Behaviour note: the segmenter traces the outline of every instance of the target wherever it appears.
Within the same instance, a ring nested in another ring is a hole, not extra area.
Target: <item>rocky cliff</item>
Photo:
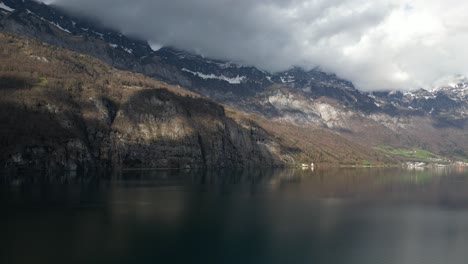
[[[152,167],[171,168],[230,167],[259,165],[272,166],[284,164],[281,146],[272,141],[268,133],[253,122],[240,124],[227,116],[222,106],[183,89],[139,75],[116,70],[93,58],[66,50],[59,49],[31,40],[0,34],[0,51],[2,58],[0,69],[0,118],[2,125],[0,130],[1,168],[37,168],[50,170],[61,169],[79,170],[95,167],[113,167],[120,166],[132,168]]]

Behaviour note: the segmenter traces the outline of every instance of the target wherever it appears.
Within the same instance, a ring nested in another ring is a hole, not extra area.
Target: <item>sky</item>
[[[104,24],[131,35],[146,39],[155,46],[165,45],[194,52],[207,57],[230,60],[272,72],[281,71],[296,66],[308,69],[317,67],[351,81],[361,90],[408,90],[421,88],[432,89],[457,75],[468,75],[468,1],[456,0],[131,0],[43,0],[43,2],[56,4],[65,8],[97,19]]]

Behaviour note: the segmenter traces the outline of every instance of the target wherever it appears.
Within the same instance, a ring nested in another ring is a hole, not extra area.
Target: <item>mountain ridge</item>
[[[269,132],[281,138],[275,130],[274,126],[283,127],[285,131],[289,125],[296,133],[284,132],[291,137],[301,136],[307,139],[309,131],[313,134],[327,133],[339,143],[342,139],[356,143],[352,148],[366,148],[370,151],[389,145],[405,149],[421,148],[444,156],[463,159],[468,157],[468,146],[464,130],[467,126],[467,112],[466,91],[463,84],[428,91],[424,90],[405,92],[362,92],[351,83],[336,76],[316,69],[308,71],[298,68],[274,74],[253,67],[220,60],[211,59],[166,47],[153,51],[145,41],[131,39],[116,31],[95,28],[89,23],[86,28],[82,28],[79,19],[69,17],[66,12],[43,4],[27,0],[13,6],[11,0],[3,0],[2,2],[16,10],[0,12],[0,30],[6,32],[32,37],[53,45],[93,56],[119,69],[133,71],[177,86],[183,87],[228,107],[233,111],[268,120],[271,124],[263,124],[273,128]],[[313,141],[309,153],[323,151],[327,146],[320,147]],[[308,139],[314,141],[325,140],[323,136]],[[75,32],[70,27],[78,28]],[[339,147],[332,150],[339,151]]]

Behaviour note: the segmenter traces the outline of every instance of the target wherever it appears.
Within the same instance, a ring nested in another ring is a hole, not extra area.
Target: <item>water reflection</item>
[[[49,176],[17,175],[2,178],[0,203],[2,210],[1,225],[4,229],[0,241],[0,263],[59,263],[68,262],[97,263],[352,263],[463,263],[468,256],[465,249],[468,245],[468,175],[467,171],[448,167],[435,170],[369,169],[317,168],[313,170],[292,169],[282,170],[268,169],[193,171],[124,171],[99,177],[95,175],[67,175]]]

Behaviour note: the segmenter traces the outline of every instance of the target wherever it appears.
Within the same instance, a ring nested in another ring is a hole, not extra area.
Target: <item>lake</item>
[[[394,168],[332,168],[311,170],[291,169],[263,169],[196,171],[163,171],[159,170],[125,171],[99,177],[92,175],[74,175],[44,176],[38,175],[4,176],[0,182],[0,263],[245,263],[341,263],[354,264],[397,263],[401,264],[464,263],[468,260],[468,169],[448,167],[422,170],[409,170]]]

